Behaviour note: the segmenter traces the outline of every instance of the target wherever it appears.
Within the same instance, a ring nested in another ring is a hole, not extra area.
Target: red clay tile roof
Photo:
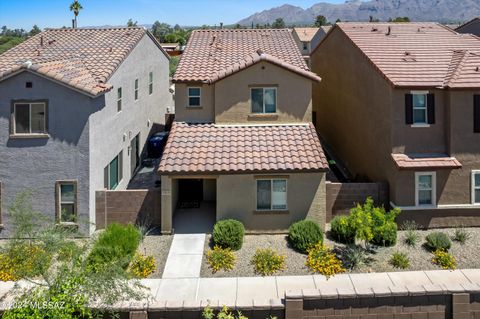
[[[397,154],[391,154],[392,158],[399,169],[442,169],[440,168],[452,169],[461,168],[462,166],[460,162],[454,157],[450,157],[444,154],[425,155],[423,156],[415,155]]]
[[[38,34],[0,55],[0,81],[21,71],[28,70],[60,82],[93,96],[106,92],[111,88],[107,81],[144,35],[148,33],[144,28],[114,28],[112,29],[48,29]]]
[[[300,41],[305,42],[311,42],[311,41],[317,32],[318,32],[319,28],[309,27],[311,28],[294,28],[294,30],[297,34],[300,40]]]
[[[383,75],[389,81],[395,86],[403,87],[476,88],[480,87],[480,38],[469,34],[460,34],[438,23],[338,23],[335,28],[339,28],[366,56]]]
[[[241,29],[237,30],[227,29],[220,30],[194,30],[186,47],[173,78],[173,82],[197,82],[210,83],[219,78],[228,71],[233,69],[237,72],[251,65],[251,61],[260,52],[283,62],[281,66],[289,65],[289,70],[299,73],[304,76],[308,73],[310,78],[318,77],[309,70],[289,30],[285,29]]]
[[[174,122],[158,171],[159,174],[226,173],[249,173],[265,171],[285,172],[290,171],[318,171],[328,169],[328,164],[313,124],[271,125],[246,126],[205,124],[189,124],[181,122]]]

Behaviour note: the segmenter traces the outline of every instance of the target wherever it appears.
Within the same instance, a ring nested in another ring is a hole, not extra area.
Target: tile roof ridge
[[[458,77],[464,65],[466,58],[470,51],[466,50],[455,50],[454,52],[453,50],[451,61],[449,66],[449,70],[444,81],[444,86],[448,87],[452,85]]]
[[[116,26],[112,26],[110,27],[90,27],[70,28],[45,28],[44,31],[67,31],[71,32],[78,31],[93,31],[114,30],[142,30],[146,31],[147,29],[146,27],[142,26],[136,26],[130,27],[124,26],[120,26],[114,27]]]

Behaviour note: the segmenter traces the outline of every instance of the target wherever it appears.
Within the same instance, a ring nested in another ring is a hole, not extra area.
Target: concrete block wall
[[[363,203],[367,197],[371,196],[377,205],[383,205],[387,207],[389,202],[388,197],[388,185],[385,183],[340,183],[326,182],[326,219],[328,223],[335,216],[339,214],[345,214],[358,203]]]
[[[101,190],[96,192],[96,229],[103,229],[108,225],[115,222],[123,224],[142,222],[146,222],[153,226],[160,226],[161,222],[161,196],[159,189],[128,190],[118,191]]]

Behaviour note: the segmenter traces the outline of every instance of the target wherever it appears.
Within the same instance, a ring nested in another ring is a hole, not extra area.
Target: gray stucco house
[[[166,110],[173,103],[169,87],[168,71],[169,57],[152,35],[145,28],[128,28],[100,29],[49,29],[29,39],[0,56],[0,221],[2,225],[1,237],[9,237],[8,207],[17,194],[27,190],[32,191],[34,208],[60,223],[92,223],[87,231],[92,232],[95,228],[95,191],[101,189],[125,189],[140,162],[146,139],[160,125],[164,124]]]

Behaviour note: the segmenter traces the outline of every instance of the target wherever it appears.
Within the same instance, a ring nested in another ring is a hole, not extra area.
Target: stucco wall
[[[460,28],[458,28],[454,31],[461,33],[470,33],[475,35],[480,36],[480,21],[478,20],[477,20],[473,22]]]
[[[89,115],[100,108],[98,101],[58,84],[28,72],[23,72],[0,83],[0,180],[3,185],[2,202],[5,214],[13,199],[21,192],[29,190],[33,196],[33,208],[49,217],[53,221],[55,217],[55,181],[68,179],[78,180],[78,211],[80,220],[88,224],[89,208],[89,176],[88,172],[89,162]],[[15,139],[9,137],[10,128],[11,99],[48,99],[48,128],[49,138],[39,138]],[[3,217],[5,228],[0,234],[1,238],[8,236],[11,228],[7,216]],[[33,88],[26,88],[26,81],[32,82]]]
[[[177,83],[175,86],[175,120],[178,121],[193,123],[209,123],[214,122],[215,118],[214,105],[214,93],[215,87],[214,85],[190,84]],[[188,87],[201,87],[201,103],[200,107],[188,107]]]
[[[262,62],[226,78],[211,85],[177,83],[175,97],[176,101],[176,120],[197,123],[213,122],[226,124],[259,123],[278,123],[311,122],[311,80],[303,77],[267,62]],[[277,114],[251,114],[251,95],[250,90],[252,86],[272,86],[277,87]],[[188,107],[188,87],[201,87],[201,107]]]
[[[382,76],[373,69],[372,65],[339,29],[335,27],[313,53],[311,59],[313,71],[322,77],[322,82],[313,84],[313,109],[316,113],[317,130],[333,151],[344,163],[353,175],[361,177],[366,175],[373,181],[381,182],[389,180],[388,174],[392,164],[390,157],[391,149],[391,132],[390,128],[392,89]]]
[[[166,108],[173,104],[172,98],[169,92],[169,63],[167,58],[158,48],[146,34],[114,74],[108,82],[113,85],[113,89],[104,96],[105,107],[91,116],[90,129],[91,150],[90,157],[90,174],[91,188],[90,192],[91,220],[95,220],[95,191],[104,188],[104,169],[117,154],[123,150],[123,178],[116,189],[121,190],[126,188],[131,177],[131,170],[129,149],[131,141],[136,135],[140,133],[140,151],[145,145],[145,141],[152,132],[158,129],[155,124],[164,124]],[[122,87],[122,111],[117,113],[117,87]],[[153,72],[154,82],[153,94],[149,95],[148,86],[149,72]],[[134,84],[137,77],[139,81],[139,99],[134,101]]]
[[[292,223],[302,219],[309,218],[319,222],[324,228],[326,215],[326,208],[325,204],[326,200],[325,177],[325,173],[292,173],[287,176],[287,201],[288,211],[272,213],[256,211],[256,175],[222,175],[217,178],[217,220],[231,218],[239,220],[243,222],[247,230],[252,231],[285,231]],[[264,177],[275,177],[275,175],[265,175]]]

